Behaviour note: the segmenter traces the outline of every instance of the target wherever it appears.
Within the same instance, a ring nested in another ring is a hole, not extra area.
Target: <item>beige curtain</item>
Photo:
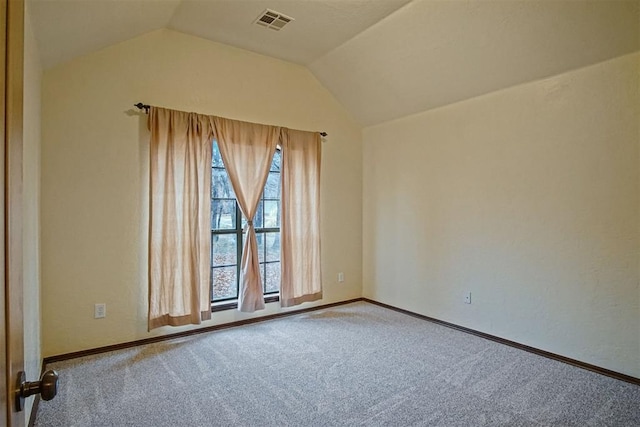
[[[240,270],[240,286],[238,300],[238,310],[245,312],[251,312],[265,308],[256,237],[254,226],[252,221],[256,213],[261,194],[265,185],[273,156],[280,137],[280,127],[270,126],[250,123],[216,117],[210,117],[211,122],[224,164],[227,171],[241,211],[248,220]]]
[[[318,132],[307,132],[284,129],[282,141],[282,162],[281,177],[282,181],[281,256],[281,282],[280,301],[283,308],[322,298],[320,251],[320,184],[321,140]]]
[[[211,318],[210,273],[210,197],[211,175],[211,135],[208,117],[190,113],[151,107],[149,114],[149,128],[151,132],[150,149],[150,215],[149,258],[149,309],[148,320],[149,330],[166,325],[177,326],[188,324],[199,324],[203,320]]]

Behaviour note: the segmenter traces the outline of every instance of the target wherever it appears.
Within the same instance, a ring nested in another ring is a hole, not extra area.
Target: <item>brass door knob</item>
[[[35,394],[40,394],[41,398],[46,401],[53,399],[56,396],[58,388],[59,376],[55,370],[48,370],[41,376],[40,381],[28,382],[26,380],[26,375],[24,371],[19,372],[16,394],[16,407],[17,411],[21,411],[24,407],[24,400],[28,397]]]

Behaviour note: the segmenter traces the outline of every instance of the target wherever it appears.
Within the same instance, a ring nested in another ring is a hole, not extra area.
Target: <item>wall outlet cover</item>
[[[94,304],[94,317],[95,319],[104,318],[106,317],[106,304],[104,303]]]

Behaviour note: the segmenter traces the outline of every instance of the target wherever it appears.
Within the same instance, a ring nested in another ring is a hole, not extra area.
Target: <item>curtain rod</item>
[[[149,113],[150,105],[142,104],[144,103],[140,102],[136,104],[133,105],[136,107],[141,110],[143,109],[145,110],[145,114],[147,114]],[[325,132],[319,132],[322,137],[326,137],[328,134]]]

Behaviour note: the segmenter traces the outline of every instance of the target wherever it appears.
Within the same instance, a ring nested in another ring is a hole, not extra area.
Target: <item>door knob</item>
[[[16,408],[18,412],[23,410],[24,406],[24,400],[28,397],[35,394],[40,394],[41,398],[46,401],[53,399],[57,393],[59,377],[58,373],[54,370],[49,370],[42,374],[40,381],[28,382],[26,380],[26,374],[22,371],[18,373],[18,377],[16,395]]]

